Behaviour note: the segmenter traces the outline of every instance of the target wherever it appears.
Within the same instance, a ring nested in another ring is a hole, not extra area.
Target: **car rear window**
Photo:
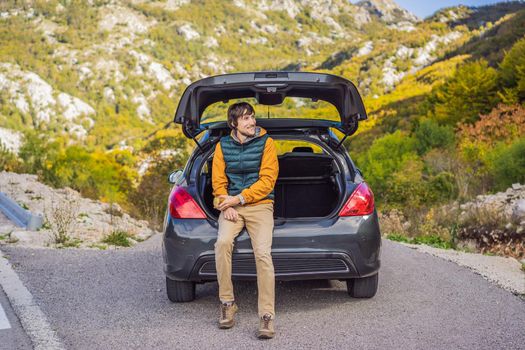
[[[307,153],[322,154],[324,153],[321,147],[313,143],[308,142],[304,141],[288,140],[278,140],[274,139],[274,143],[276,147],[277,151],[277,155],[280,156],[290,152],[299,153]]]
[[[339,113],[333,104],[323,101],[313,101],[307,98],[287,97],[282,104],[278,105],[270,106],[258,104],[256,98],[251,98],[235,100],[231,100],[225,103],[221,102],[215,103],[209,106],[203,113],[201,120],[202,124],[225,121],[227,120],[227,111],[229,106],[234,103],[241,102],[248,102],[254,107],[257,119],[262,119],[270,117],[272,119],[286,118],[303,119],[312,119],[336,121],[340,121]]]

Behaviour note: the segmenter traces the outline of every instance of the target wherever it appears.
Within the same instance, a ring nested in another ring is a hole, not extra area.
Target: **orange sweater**
[[[277,179],[279,168],[276,150],[273,139],[268,138],[264,147],[259,174],[259,179],[249,187],[244,189],[241,193],[245,201],[245,205],[253,205],[265,203],[273,203],[273,199],[263,199],[271,192],[275,185]],[[225,171],[226,167],[220,143],[217,143],[213,160],[212,173],[212,184],[214,198],[223,195],[228,195],[228,179]],[[265,135],[267,131],[262,128],[259,137]]]

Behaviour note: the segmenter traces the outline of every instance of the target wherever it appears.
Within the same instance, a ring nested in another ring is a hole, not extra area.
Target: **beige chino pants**
[[[250,237],[255,257],[257,274],[258,296],[258,312],[260,317],[266,314],[275,315],[274,307],[275,301],[275,280],[273,263],[271,255],[271,249],[274,223],[273,216],[273,203],[264,203],[259,205],[249,206],[238,206],[234,207],[238,213],[238,219],[236,223],[225,219],[221,211],[219,218],[219,228],[217,241],[215,245],[215,254],[218,284],[219,284],[219,296],[221,303],[234,301],[234,297],[233,286],[231,277],[232,273],[232,255],[234,240],[239,234],[245,225]]]

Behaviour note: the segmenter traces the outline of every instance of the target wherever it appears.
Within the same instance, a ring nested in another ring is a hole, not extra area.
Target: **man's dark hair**
[[[246,102],[239,102],[241,103],[236,103],[231,105],[228,109],[227,115],[228,117],[227,121],[228,125],[231,129],[235,129],[236,128],[238,124],[237,122],[238,118],[246,114],[252,114],[254,113],[254,109],[251,104],[250,104]]]

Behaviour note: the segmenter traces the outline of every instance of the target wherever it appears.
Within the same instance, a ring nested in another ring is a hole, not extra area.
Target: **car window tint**
[[[247,102],[253,105],[256,113],[256,119],[268,118],[268,113],[271,119],[283,118],[306,119],[314,119],[323,120],[340,121],[339,113],[333,105],[324,101],[312,101],[311,99],[303,98],[287,97],[281,105],[268,106],[258,104],[256,98],[251,98],[235,100],[231,100],[227,102],[218,102],[211,105],[204,111],[201,119],[201,123],[207,123],[223,121],[227,121],[227,111],[229,106],[234,103],[241,102]]]

